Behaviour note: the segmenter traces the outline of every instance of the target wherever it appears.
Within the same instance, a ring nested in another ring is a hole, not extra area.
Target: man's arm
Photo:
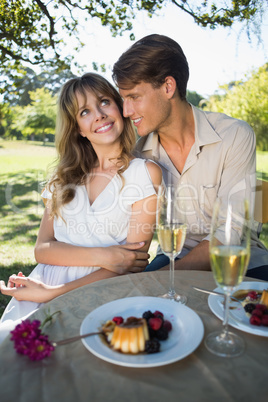
[[[132,242],[132,244],[118,245],[107,247],[83,247],[73,245],[58,241],[54,237],[53,219],[49,217],[49,209],[46,207],[41,223],[35,247],[35,258],[38,263],[53,265],[74,266],[95,266],[105,268],[118,274],[122,274],[130,272],[139,272],[143,271],[148,263],[149,256],[147,251],[139,250],[144,247],[144,242]]]
[[[209,241],[205,240],[204,240],[195,247],[184,257],[175,261],[175,270],[198,270],[207,271],[211,270],[209,258]],[[168,270],[170,266],[166,266],[161,269],[164,270]]]

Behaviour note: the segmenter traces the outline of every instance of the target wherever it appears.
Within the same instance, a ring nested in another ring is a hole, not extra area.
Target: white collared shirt
[[[246,196],[250,199],[252,212],[254,208],[256,172],[256,144],[255,135],[251,127],[245,122],[220,113],[206,112],[192,106],[195,125],[195,141],[186,160],[183,170],[180,174],[159,141],[158,133],[151,133],[147,136],[139,139],[136,146],[136,155],[143,158],[153,160],[161,166],[165,183],[180,186],[180,194],[184,196],[188,219],[188,226],[190,231],[185,242],[185,247],[190,250],[203,240],[209,240],[209,235],[213,206],[217,197],[227,201],[231,195],[241,199]]]

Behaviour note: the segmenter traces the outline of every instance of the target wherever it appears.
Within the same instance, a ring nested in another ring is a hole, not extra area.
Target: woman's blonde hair
[[[52,192],[51,211],[51,216],[60,216],[59,210],[61,206],[69,202],[74,198],[75,192],[75,186],[84,184],[86,177],[96,165],[97,160],[97,156],[89,140],[81,135],[79,129],[76,118],[78,110],[77,92],[86,98],[87,91],[93,92],[97,97],[106,96],[113,99],[117,105],[123,119],[124,127],[120,139],[121,153],[117,157],[118,174],[120,175],[126,170],[129,165],[136,138],[134,129],[129,118],[124,118],[123,113],[123,102],[121,97],[117,91],[106,79],[95,73],[88,73],[80,77],[69,80],[62,88],[58,102],[58,111],[57,118],[55,142],[58,155],[58,164],[51,180],[50,179],[49,188]]]

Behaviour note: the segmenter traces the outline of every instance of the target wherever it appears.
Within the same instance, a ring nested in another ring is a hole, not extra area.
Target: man
[[[189,75],[188,62],[179,44],[169,37],[153,34],[138,41],[123,54],[115,64],[113,70],[113,78],[124,101],[124,116],[131,118],[140,138],[136,147],[138,156],[154,160],[161,166],[165,183],[178,186],[187,203],[187,211],[189,232],[182,252],[176,262],[175,269],[188,269],[209,270],[209,234],[213,205],[217,197],[227,200],[230,195],[254,196],[255,177],[256,165],[255,136],[248,123],[217,113],[204,112],[189,104],[186,99],[186,92]],[[252,256],[249,269],[268,264],[268,252],[253,234],[252,245]],[[155,260],[145,270],[156,270],[168,264],[168,258],[163,255],[160,250]]]

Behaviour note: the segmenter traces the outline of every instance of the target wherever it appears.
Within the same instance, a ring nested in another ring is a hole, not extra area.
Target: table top
[[[246,350],[242,356],[235,358],[223,358],[215,356],[206,350],[203,339],[199,347],[187,357],[174,363],[159,367],[147,368],[132,368],[119,366],[105,361],[96,357],[86,349],[81,341],[58,347],[51,356],[41,361],[33,362],[24,356],[16,354],[9,339],[5,340],[0,347],[0,402],[9,402],[15,400],[22,402],[60,402],[117,401],[140,402],[181,401],[185,402],[202,401],[241,401],[252,400],[260,402],[267,401],[268,389],[268,338],[245,333],[232,328],[233,332],[241,334],[246,343]],[[152,272],[128,275],[101,281],[79,288],[48,303],[31,317],[43,321],[49,308],[50,314],[60,310],[51,324],[45,327],[45,332],[51,340],[58,340],[78,335],[82,321],[91,311],[108,302],[121,298],[139,296],[158,296],[168,289],[169,271]],[[175,271],[175,288],[188,297],[187,305],[197,313],[203,322],[206,335],[214,330],[220,329],[223,324],[210,310],[207,303],[208,295],[195,291],[191,286],[197,286],[213,290],[216,286],[211,272],[191,271]]]

